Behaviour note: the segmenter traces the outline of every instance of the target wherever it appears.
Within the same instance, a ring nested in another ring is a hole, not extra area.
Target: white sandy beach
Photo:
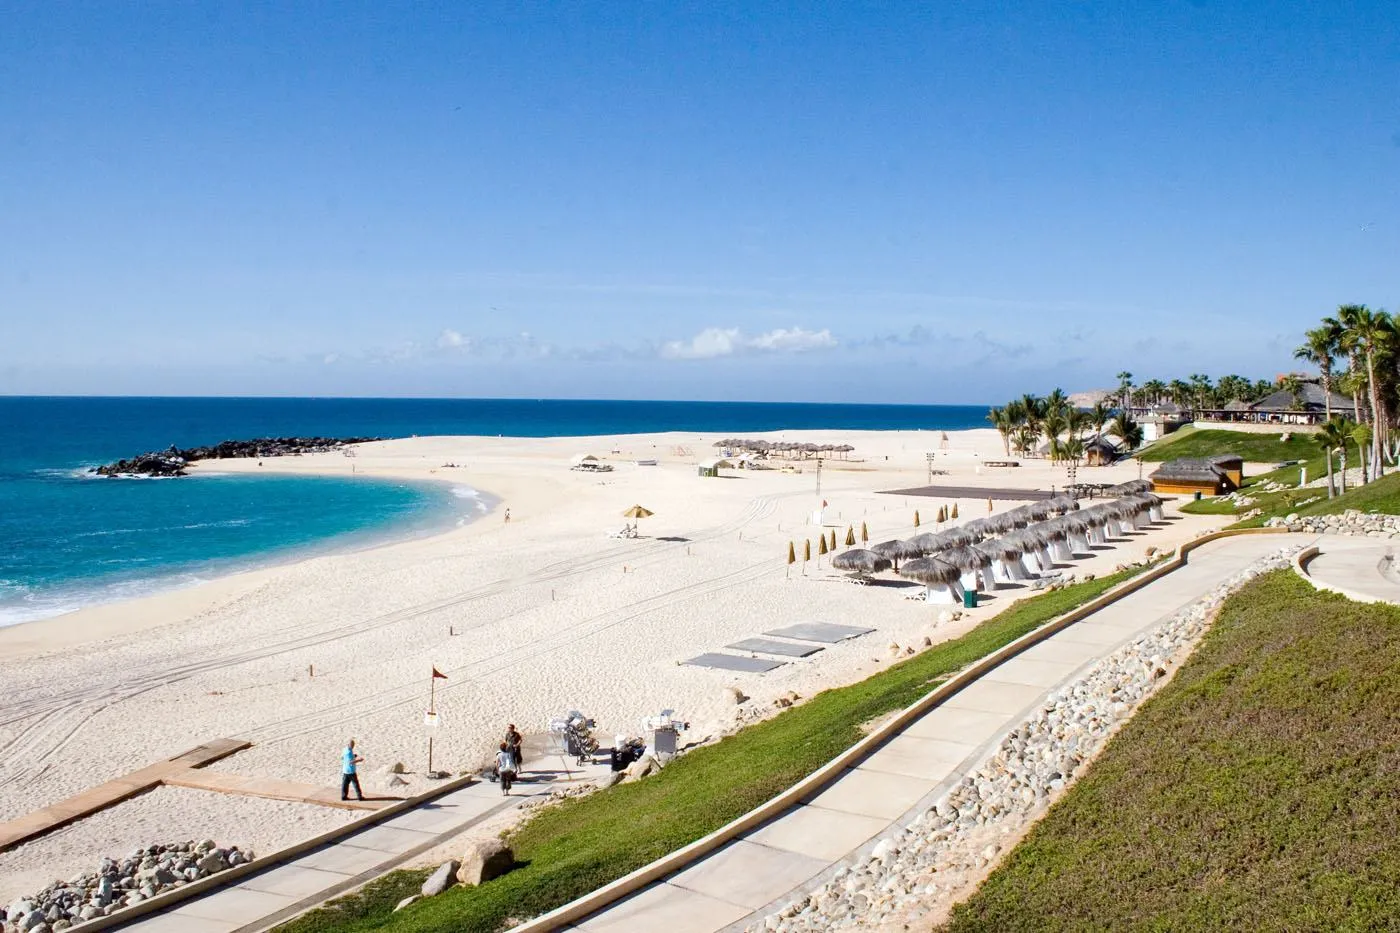
[[[498,498],[494,513],[444,534],[232,576],[198,587],[0,630],[0,820],[8,820],[216,737],[245,737],[255,746],[211,767],[217,770],[328,785],[338,781],[338,751],[351,735],[361,744],[366,792],[388,790],[381,768],[401,760],[412,773],[425,770],[426,733],[422,725],[431,667],[441,670],[435,765],[455,772],[480,764],[508,721],[530,734],[573,707],[596,718],[601,736],[637,732],[641,717],[672,707],[692,723],[691,740],[733,727],[738,710],[727,687],[738,684],[762,708],[792,690],[803,696],[861,678],[891,663],[891,644],[916,647],[958,634],[1031,590],[1002,590],[958,622],[934,624],[944,607],[905,600],[906,588],[851,586],[822,562],[786,567],[788,542],[815,541],[815,463],[801,464],[803,472],[729,471],[721,479],[699,478],[694,465],[721,435],[669,434],[582,439],[416,438],[363,445],[352,458],[336,454],[218,463],[217,470],[356,474],[454,482]],[[160,790],[0,855],[0,903],[144,843],[206,837],[266,852],[352,818],[341,811],[188,790]],[[939,432],[790,431],[758,437],[855,445],[852,461],[826,460],[821,476],[827,523],[843,541],[847,526],[867,521],[872,542],[912,535],[916,508],[929,531],[942,500],[876,494],[927,483],[925,453],[939,450]],[[861,622],[878,630],[761,676],[678,665],[688,657],[797,621]],[[938,458],[938,485],[1049,489],[1066,483],[1065,469],[1032,459],[1015,469],[976,467],[1005,454],[995,430],[956,432]],[[1076,574],[1102,574],[1225,523],[1220,516],[1185,516],[1173,524],[1076,564]],[[638,541],[609,539],[634,502],[653,510]],[[1080,482],[1119,482],[1139,475],[1130,461],[1112,468],[1080,468]],[[570,472],[571,455],[590,452],[616,465],[610,474]],[[962,520],[987,514],[985,497],[958,501]],[[428,784],[410,773],[410,793]]]

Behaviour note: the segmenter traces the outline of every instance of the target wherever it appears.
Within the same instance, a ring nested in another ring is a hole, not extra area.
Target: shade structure
[[[925,556],[950,545],[945,541],[940,533],[926,532],[915,536],[905,542],[921,551],[919,556]]]
[[[988,591],[998,588],[992,569],[993,560],[976,546],[952,548],[938,553],[935,557],[958,568],[960,572],[960,582],[964,590],[979,590]]]
[[[968,521],[959,527],[966,533],[974,534],[980,539],[999,533],[996,528],[991,527],[986,518],[979,518]]]
[[[832,558],[832,567],[836,569],[862,576],[881,572],[890,568],[891,561],[868,549],[853,548],[840,553]]]
[[[1021,510],[1034,521],[1043,521],[1051,517],[1055,514],[1056,510],[1045,501],[1041,501],[1026,505],[1021,507]]]
[[[1030,522],[1022,520],[1019,524],[1015,515],[1011,511],[999,514],[992,515],[983,520],[990,534],[997,535],[1003,534],[1021,527],[1025,527]]]
[[[908,541],[896,540],[892,540],[878,543],[869,549],[874,553],[891,561],[896,564],[902,560],[918,558],[922,556],[924,552],[917,546]]]
[[[975,531],[969,531],[965,525],[952,527],[939,533],[945,547],[969,546],[978,542],[983,536]]]
[[[1014,529],[1024,529],[1035,520],[1028,513],[1024,507],[1018,507],[996,516],[1004,522],[1009,522]]]
[[[651,517],[654,513],[640,505],[635,505],[622,512],[623,517],[633,519],[638,519]]]
[[[901,576],[925,584],[925,600],[932,603],[949,604],[960,602],[962,598],[962,588],[960,582],[961,573],[957,567],[935,558],[921,558],[907,562],[898,572]]]
[[[1002,583],[1009,583],[1026,579],[1026,574],[1021,559],[1022,551],[1019,546],[1003,538],[980,543],[975,548],[992,559],[992,575],[995,580]]]
[[[961,574],[959,568],[952,564],[937,558],[927,557],[908,561],[898,572],[900,576],[928,585],[935,584],[947,584],[958,580]]]
[[[1003,540],[1010,540],[1022,549],[1021,562],[1023,570],[1027,576],[1033,576],[1053,568],[1053,560],[1049,552],[1049,537],[1038,524],[1005,536]]]
[[[1047,499],[1044,503],[1061,514],[1065,514],[1079,509],[1079,505],[1073,496],[1062,494]]]
[[[1105,495],[1115,497],[1131,495],[1138,493],[1151,491],[1152,485],[1150,481],[1145,479],[1132,480],[1110,487],[1105,491]]]

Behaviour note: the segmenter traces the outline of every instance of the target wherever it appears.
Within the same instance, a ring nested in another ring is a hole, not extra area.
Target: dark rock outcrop
[[[343,448],[348,445],[380,440],[374,437],[329,438],[322,437],[283,437],[246,440],[229,440],[213,445],[181,449],[173,445],[165,451],[151,452],[93,468],[90,472],[109,477],[129,476],[172,477],[185,475],[188,464],[201,460],[239,458],[266,458],[324,452]]]

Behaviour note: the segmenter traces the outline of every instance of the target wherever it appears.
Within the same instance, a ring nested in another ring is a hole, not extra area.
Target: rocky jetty
[[[172,477],[185,475],[188,464],[203,460],[242,458],[267,458],[325,452],[341,449],[349,445],[381,440],[376,437],[329,438],[325,437],[281,437],[244,440],[228,440],[215,445],[186,448],[171,447],[166,450],[146,453],[93,468],[90,472],[107,477]]]
[[[1282,527],[1292,532],[1347,535],[1389,539],[1400,537],[1400,516],[1382,513],[1363,513],[1356,510],[1347,510],[1339,514],[1327,514],[1301,517],[1294,513],[1282,518],[1272,518],[1266,524],[1270,527]]]
[[[1084,769],[1122,723],[1158,688],[1205,632],[1225,598],[1257,575],[1286,566],[1297,548],[1289,548],[1258,562],[1091,668],[1082,678],[1051,694],[1030,718],[1013,729],[990,760],[956,784],[949,793],[903,828],[880,838],[870,851],[841,866],[818,888],[747,928],[751,931],[825,931],[860,928],[911,929],[918,917],[965,896],[1011,844]]]
[[[211,840],[148,846],[135,849],[122,859],[104,858],[98,870],[77,875],[65,882],[56,882],[34,896],[19,898],[0,913],[0,932],[5,933],[55,933],[151,898],[169,889],[177,888],[252,860],[253,852],[237,847],[219,847]]]

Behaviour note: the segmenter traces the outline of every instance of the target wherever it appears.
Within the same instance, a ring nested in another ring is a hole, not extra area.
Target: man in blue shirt
[[[342,757],[342,777],[341,800],[348,800],[349,789],[353,785],[359,801],[365,800],[358,778],[356,765],[365,759],[355,753],[355,742],[352,737],[344,750]]]

